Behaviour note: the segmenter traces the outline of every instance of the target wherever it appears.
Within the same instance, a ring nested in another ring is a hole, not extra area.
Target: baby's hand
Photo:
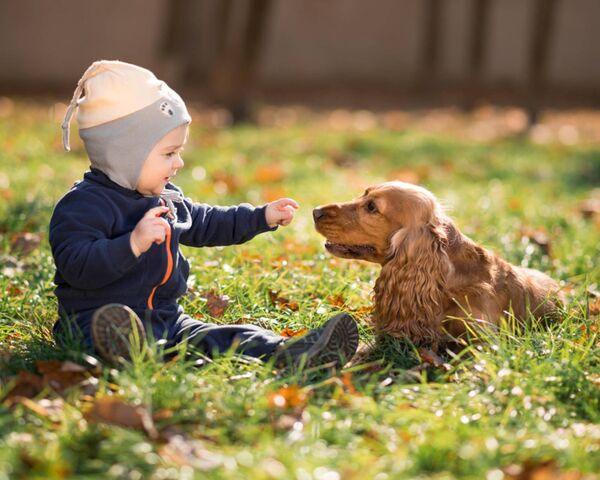
[[[166,236],[170,229],[168,222],[160,216],[170,211],[168,206],[159,206],[148,210],[144,216],[137,224],[130,237],[130,243],[133,253],[138,257],[149,249],[153,243],[160,244],[164,242]]]
[[[294,218],[295,210],[299,208],[297,202],[289,198],[283,198],[267,204],[266,211],[266,221],[270,228],[278,225],[285,226],[289,225]]]

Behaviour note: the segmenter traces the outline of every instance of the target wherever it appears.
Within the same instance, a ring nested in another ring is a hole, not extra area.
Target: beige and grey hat
[[[135,190],[144,161],[157,143],[170,131],[192,121],[183,101],[178,94],[147,69],[126,62],[101,60],[93,63],[84,73],[78,83],[62,124],[64,149],[69,151],[70,122],[76,108],[79,133],[91,162],[91,166],[105,173],[111,180],[125,188]]]

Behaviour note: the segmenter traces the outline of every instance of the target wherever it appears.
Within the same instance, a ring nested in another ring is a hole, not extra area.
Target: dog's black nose
[[[325,216],[326,213],[325,213],[324,209],[320,208],[315,208],[313,211],[313,215],[314,221],[317,221],[324,216]]]

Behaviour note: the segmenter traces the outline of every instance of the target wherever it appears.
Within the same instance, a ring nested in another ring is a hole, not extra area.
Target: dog
[[[474,322],[496,328],[510,312],[520,321],[526,321],[531,313],[536,319],[558,319],[562,306],[558,283],[540,271],[514,266],[465,236],[444,212],[440,204],[431,192],[421,186],[395,181],[370,187],[358,198],[350,202],[329,204],[313,209],[313,216],[316,230],[326,238],[325,248],[335,256],[378,263],[383,267],[374,285],[374,309],[373,320],[377,330],[395,337],[407,337],[416,345],[425,345],[436,349],[450,338],[461,338],[471,329],[469,324]]]

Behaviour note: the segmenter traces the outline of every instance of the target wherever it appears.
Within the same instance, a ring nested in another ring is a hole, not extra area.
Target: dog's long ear
[[[390,260],[382,267],[380,275],[375,284],[375,321],[379,330],[397,337],[407,336],[416,344],[436,343],[440,335],[440,318],[446,300],[445,293],[447,277],[452,267],[446,251],[448,240],[443,220],[436,217],[434,222],[420,226],[400,229],[391,238]]]

